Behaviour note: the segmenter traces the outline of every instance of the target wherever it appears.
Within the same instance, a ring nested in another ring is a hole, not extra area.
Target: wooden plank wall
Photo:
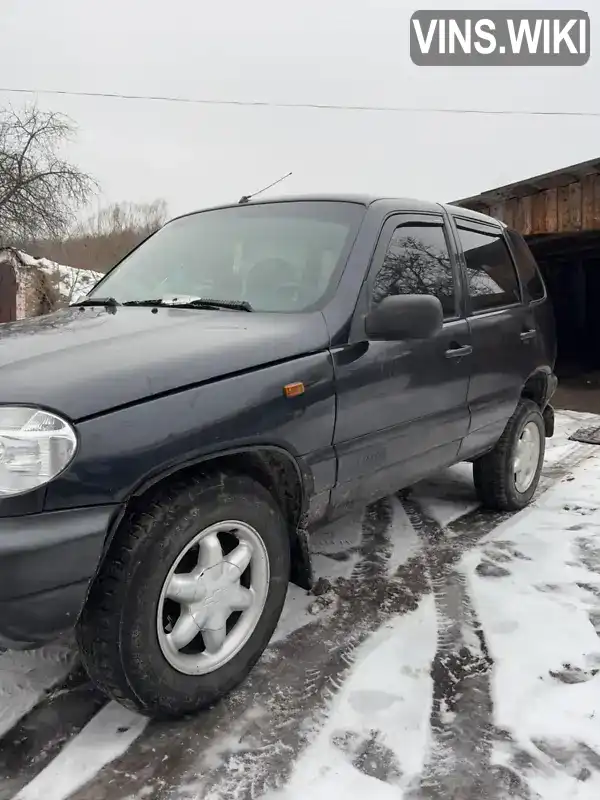
[[[595,173],[586,176],[579,180],[567,185],[542,191],[523,197],[516,197],[489,206],[477,205],[478,210],[500,219],[525,235],[549,233],[564,233],[588,230],[600,230],[600,175]]]

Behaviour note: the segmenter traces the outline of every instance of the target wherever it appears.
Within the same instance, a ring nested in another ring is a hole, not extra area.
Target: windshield
[[[130,254],[89,294],[89,298],[109,297],[120,303],[157,299],[179,302],[196,298],[245,301],[256,311],[295,312],[318,308],[337,284],[365,211],[363,206],[347,202],[316,201],[293,201],[240,206],[196,213],[171,221]]]

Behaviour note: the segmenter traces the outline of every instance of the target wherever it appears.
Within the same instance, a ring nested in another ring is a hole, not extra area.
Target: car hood
[[[57,410],[76,420],[160,394],[324,349],[329,345],[326,325],[321,313],[301,314],[252,313],[190,309],[121,307],[113,309],[93,308],[67,308],[46,316],[0,325],[0,403],[36,404]]]

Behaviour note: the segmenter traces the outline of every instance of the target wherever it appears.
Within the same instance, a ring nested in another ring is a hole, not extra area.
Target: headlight
[[[53,413],[33,408],[5,406],[0,406],[0,497],[21,494],[46,484],[67,467],[75,455],[77,444],[77,438],[74,430],[70,424]]]

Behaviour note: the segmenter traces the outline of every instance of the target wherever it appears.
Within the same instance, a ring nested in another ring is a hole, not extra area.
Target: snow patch
[[[9,731],[21,718],[32,710],[47,692],[66,679],[75,663],[76,657],[75,651],[70,642],[63,641],[37,650],[27,651],[12,651],[0,652],[0,737]]]
[[[316,616],[310,613],[309,609],[316,599],[315,596],[297,586],[290,584],[283,610],[276,629],[270,641],[270,645],[288,637],[295,631],[315,621]],[[267,651],[265,658],[270,657]]]
[[[71,303],[81,299],[90,292],[93,287],[101,278],[102,274],[90,270],[86,270],[48,262],[48,265],[41,265],[41,269],[53,279],[57,285],[61,298]]]
[[[60,264],[45,258],[36,258],[22,251],[10,249],[0,250],[0,257],[3,253],[8,254],[9,260],[17,271],[21,268],[39,270],[47,275],[58,292],[63,303],[69,303],[77,301],[87,294],[100,279],[104,275],[95,271]]]
[[[545,464],[550,466],[557,465],[562,461],[566,461],[582,447],[581,443],[571,441],[567,438],[587,422],[600,423],[600,419],[598,415],[590,413],[560,410],[556,412],[554,437],[546,440]],[[589,446],[590,452],[593,452],[593,446]]]
[[[422,550],[422,542],[414,529],[402,504],[398,498],[394,496],[391,500],[393,516],[392,521],[387,533],[392,545],[392,550],[387,563],[388,574],[394,574],[399,568],[407,563]]]
[[[102,709],[96,715],[83,729],[78,736],[69,742],[55,759],[15,796],[14,800],[66,800],[90,780],[106,765],[123,754],[142,732],[148,723],[148,719],[111,702]]]
[[[360,557],[360,550],[363,534],[362,522],[363,514],[362,510],[344,518],[342,525],[338,520],[317,530],[310,538],[311,557],[316,577],[322,577],[332,580],[339,577],[349,578]]]
[[[478,508],[479,504],[475,494],[472,473],[472,465],[468,463],[460,463],[439,474],[422,481],[413,488],[412,495],[426,515],[443,527],[448,526],[462,517]],[[568,437],[588,421],[600,421],[597,414],[560,410],[555,413],[555,430],[553,438],[546,439],[545,468],[557,466],[562,462],[568,463],[570,458],[583,451],[581,443],[570,441]]]
[[[545,800],[562,800],[566,797],[600,797],[600,641],[597,630],[600,623],[600,511],[596,500],[600,476],[600,454],[595,454],[523,512],[507,521],[482,540],[480,546],[463,557],[460,567],[468,577],[471,593],[494,661],[492,685],[496,726],[509,734],[509,741],[496,745],[495,761],[517,772],[524,769],[530,788]],[[482,560],[496,562],[502,569],[499,577],[486,577],[477,570]],[[523,769],[520,755],[527,754],[529,766]]]
[[[63,265],[44,258],[37,259],[19,251],[20,257],[27,266],[39,268],[51,278],[63,301],[70,303],[80,299],[88,293],[103,275],[99,272]]]
[[[307,797],[319,798],[343,797],[347,800],[360,800],[367,792],[373,800],[401,799],[401,791],[408,789],[421,772],[429,748],[429,722],[432,704],[432,684],[430,666],[436,650],[437,628],[434,598],[430,595],[423,599],[415,611],[395,619],[384,625],[356,650],[356,665],[331,703],[327,718],[298,762],[286,789],[268,794],[268,800],[303,800]]]
[[[315,580],[324,579],[333,585],[338,577],[349,578],[360,556],[359,550],[362,538],[362,512],[343,520],[342,525],[338,522],[325,526],[314,533],[310,539],[311,556]],[[280,641],[299,629],[321,618],[335,607],[333,595],[323,599],[294,585],[289,585],[285,604],[277,628],[271,639],[271,644]]]
[[[412,496],[419,504],[425,514],[444,528],[478,507],[479,503],[476,497],[473,483],[472,470],[472,465],[467,463],[460,463],[446,470],[442,473],[420,482],[413,489]]]

